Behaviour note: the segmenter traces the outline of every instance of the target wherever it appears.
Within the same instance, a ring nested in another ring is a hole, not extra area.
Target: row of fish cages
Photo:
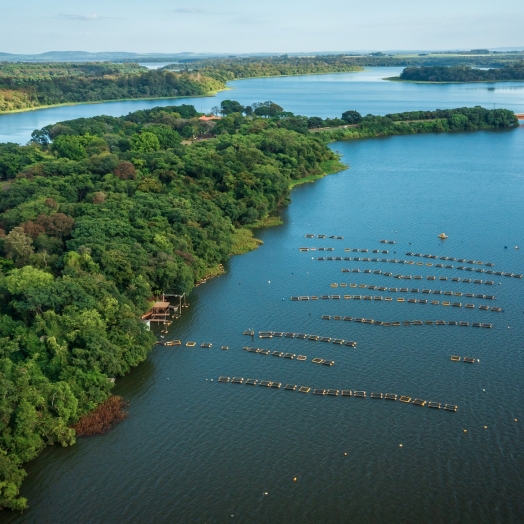
[[[423,276],[419,275],[409,275],[397,274],[390,272],[386,272],[379,270],[352,268],[354,269],[344,268],[340,272],[347,273],[355,273],[372,274],[395,278],[401,280],[424,280]],[[495,281],[488,280],[465,278],[454,277],[450,279],[446,277],[438,277],[439,281],[448,281],[465,283],[469,283],[490,285],[494,285]],[[433,276],[427,276],[425,279],[428,281],[436,281],[437,277]]]
[[[395,287],[388,287],[364,284],[350,283],[330,283],[331,288],[344,287],[357,288],[385,292],[397,293],[398,292],[404,293],[429,294],[449,296],[455,296],[459,297],[463,296],[467,298],[475,298],[489,300],[496,300],[495,295],[489,295],[470,293],[465,293],[454,291],[437,290],[427,289],[411,288],[403,287],[399,288]]]
[[[442,320],[427,320],[423,321],[421,320],[389,321],[383,321],[372,319],[368,319],[361,317],[356,317],[333,315],[322,315],[321,320],[352,321],[358,323],[369,324],[387,327],[394,326],[410,326],[435,325],[440,326],[444,325],[468,327],[474,327],[491,329],[494,325],[490,323],[483,323],[463,321],[458,321],[452,320],[448,321]]]
[[[261,380],[249,378],[238,377],[220,376],[217,381],[221,383],[242,384],[256,386],[260,386],[297,392],[322,396],[335,396],[361,398],[381,399],[393,401],[397,401],[422,407],[426,407],[456,412],[458,409],[458,405],[448,404],[442,404],[438,402],[415,398],[405,395],[400,395],[389,393],[372,392],[368,395],[366,391],[358,390],[342,389],[344,390],[318,388],[290,383],[284,385],[280,382],[267,380]]]
[[[245,346],[241,349],[251,353],[255,353],[267,356],[271,355],[277,357],[279,357],[292,360],[296,359],[298,361],[307,361],[307,356],[302,355],[298,355],[289,352],[285,353],[281,351],[272,351],[267,349]],[[312,358],[311,362],[316,364],[320,364],[328,366],[333,366],[336,361],[319,358]]]
[[[468,309],[474,309],[476,308],[475,304],[466,303],[464,305],[460,302],[443,301],[411,298],[397,297],[395,301],[399,303],[422,304],[440,305],[448,307],[464,307]],[[326,300],[338,300],[342,299],[349,300],[357,300],[380,301],[392,302],[394,301],[393,297],[377,295],[348,295],[321,295],[319,299]],[[292,296],[290,301],[301,301],[318,300],[320,296]],[[491,307],[484,305],[479,305],[477,309],[484,311],[499,312],[504,311],[499,307]]]
[[[456,261],[460,263],[464,263],[472,265],[484,265],[492,268],[496,264],[489,262],[478,261],[471,259],[442,256],[438,257],[437,255],[414,253],[412,252],[408,252],[404,254],[407,256],[418,257],[435,260],[439,259],[445,261]]]
[[[333,247],[299,247],[299,252],[320,251],[328,251],[332,252],[336,249]],[[345,248],[344,251],[349,252],[353,251],[358,252],[367,253],[369,249],[357,249]],[[376,250],[376,249],[371,251],[372,253],[377,254],[387,254],[390,252],[387,250]]]
[[[511,277],[520,279],[523,278],[523,274],[501,271],[487,270],[480,268],[461,266],[456,267],[451,264],[447,264],[439,263],[435,264],[428,262],[416,262],[408,260],[370,257],[347,257],[337,256],[323,257],[317,257],[317,261],[340,261],[363,262],[386,263],[390,263],[408,265],[413,265],[431,267],[442,269],[453,269],[470,272],[479,273],[483,273],[489,275]]]
[[[327,239],[325,238],[341,240],[345,237],[341,236],[337,236],[333,235],[328,236],[324,234],[320,234],[315,236],[314,234],[307,234],[306,233],[305,238],[311,239],[312,238]]]
[[[167,347],[176,346],[180,346],[184,345],[187,347],[196,347],[198,346],[202,348],[212,348],[213,344],[209,342],[203,342],[199,344],[193,341],[188,341],[184,344],[179,340],[169,340],[165,341],[161,340],[157,340],[154,345],[169,346]],[[230,347],[223,345],[221,347],[222,350],[228,350]]]
[[[318,335],[301,333],[285,332],[259,331],[259,338],[295,338],[297,339],[314,341],[331,342],[335,344],[348,346],[349,347],[356,347],[358,342],[335,338],[327,337],[323,337]],[[245,331],[244,334],[251,334],[251,331]]]

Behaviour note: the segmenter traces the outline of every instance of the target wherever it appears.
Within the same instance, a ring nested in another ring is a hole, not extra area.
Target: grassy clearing
[[[263,244],[263,241],[255,238],[251,229],[243,228],[235,230],[233,237],[233,243],[231,253],[233,255],[241,255],[258,248],[259,246]]]
[[[267,218],[261,219],[257,221],[253,224],[248,227],[251,229],[255,228],[268,227],[272,227],[284,224],[280,217],[276,216],[268,216]]]

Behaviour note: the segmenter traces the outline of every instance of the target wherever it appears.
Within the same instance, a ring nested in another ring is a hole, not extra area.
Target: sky
[[[251,0],[47,0],[0,0],[0,52],[15,53],[39,53],[47,51],[113,51],[173,53],[184,52],[210,53],[305,52],[376,50],[428,50],[510,47],[524,46],[524,0]]]

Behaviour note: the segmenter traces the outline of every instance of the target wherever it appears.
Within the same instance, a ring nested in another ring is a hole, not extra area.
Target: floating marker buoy
[[[484,426],[484,429],[487,429],[488,427],[489,426]]]
[[[296,476],[293,480],[295,483],[297,480]]]
[[[467,431],[467,429],[464,429],[464,433],[468,432]]]
[[[517,422],[517,419],[514,419],[515,422]]]
[[[403,447],[403,445],[401,444],[399,444],[399,447]]]
[[[343,454],[345,455],[343,456],[347,456],[347,452]]]

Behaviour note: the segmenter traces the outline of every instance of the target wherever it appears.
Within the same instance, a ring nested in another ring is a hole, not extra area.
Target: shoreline
[[[264,242],[254,236],[254,230],[257,229],[276,226],[285,224],[279,216],[273,214],[236,230],[235,233],[235,242],[230,257],[234,255],[242,255],[259,248]],[[296,180],[292,180],[288,187],[291,192],[296,187],[307,183],[311,183],[333,174],[349,169],[349,165],[344,164],[340,160],[340,154],[338,159],[327,161],[322,164],[323,173]]]
[[[191,98],[198,98],[215,97],[219,92],[231,90],[232,89],[226,86],[225,88],[216,91],[212,91],[208,94],[202,95],[190,95],[170,97],[155,97],[133,98],[129,98],[105,100],[80,102],[68,102],[59,104],[45,105],[29,108],[20,109],[5,111],[0,111],[0,116],[8,114],[13,114],[34,111],[49,109],[60,107],[87,105],[91,105],[121,102],[131,101],[152,100],[175,100]]]
[[[148,100],[172,100],[192,98],[199,98],[214,97],[219,93],[225,91],[234,90],[227,83],[236,81],[253,79],[289,77],[308,76],[331,74],[337,74],[356,73],[365,71],[364,66],[359,69],[351,71],[326,72],[316,73],[304,73],[292,75],[278,75],[258,76],[238,78],[231,79],[226,82],[226,87],[216,91],[212,91],[204,95],[189,95],[169,97],[150,97],[128,98],[104,100],[77,102],[66,102],[58,104],[44,105],[29,108],[17,109],[5,111],[0,111],[0,116],[7,114],[12,114],[62,107],[101,104],[116,102]]]
[[[438,85],[453,84],[471,84],[494,83],[521,82],[524,83],[524,79],[520,80],[486,80],[464,81],[431,81],[409,80],[402,79],[399,77],[385,77],[381,79],[385,81],[408,83],[421,84],[434,84]]]

